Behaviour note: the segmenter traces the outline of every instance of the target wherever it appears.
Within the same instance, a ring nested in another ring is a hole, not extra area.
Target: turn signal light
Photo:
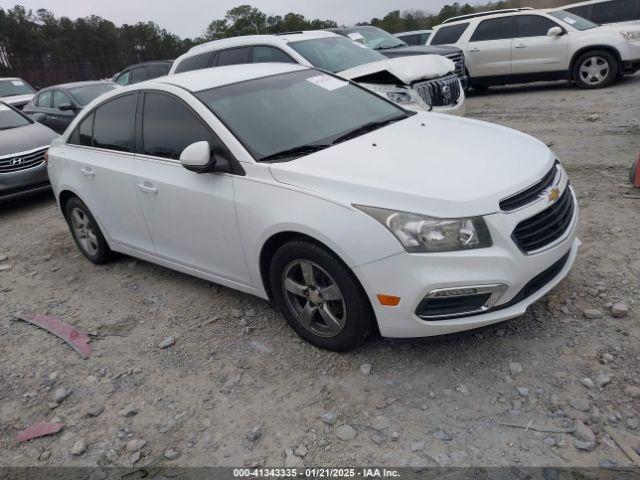
[[[396,296],[383,294],[378,294],[377,297],[381,305],[388,306],[397,306],[400,302],[401,298]]]

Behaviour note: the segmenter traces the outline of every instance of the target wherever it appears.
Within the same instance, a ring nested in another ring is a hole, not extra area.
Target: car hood
[[[0,97],[0,101],[12,105],[16,105],[25,104],[32,100],[35,94],[26,94],[22,95],[18,95],[12,96]]]
[[[545,144],[523,133],[493,124],[435,113],[418,114],[375,131],[307,156],[287,162],[270,164],[270,169],[274,178],[281,183],[312,191],[344,205],[359,204],[442,217],[459,217],[490,214],[499,210],[498,201],[537,182],[552,167],[555,157]]]
[[[591,32],[613,33],[618,34],[619,32],[636,31],[640,31],[640,21],[636,21],[634,22],[630,22],[611,24],[601,25],[597,27],[586,31]]]
[[[417,81],[438,78],[446,75],[455,71],[455,64],[447,58],[437,55],[423,55],[415,57],[402,57],[383,60],[366,64],[339,72],[338,75],[344,78],[355,81],[364,81],[368,83],[376,83],[374,75],[387,72],[404,84],[409,85]]]
[[[450,55],[462,52],[459,48],[448,46],[402,46],[394,48],[377,50],[385,56],[394,57],[435,54],[436,55]]]
[[[35,123],[21,127],[5,130],[0,130],[0,157],[31,150],[41,147],[48,146],[54,138],[59,137],[54,131],[39,123]]]

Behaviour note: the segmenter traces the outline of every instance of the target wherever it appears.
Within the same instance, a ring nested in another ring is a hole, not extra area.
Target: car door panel
[[[512,60],[512,71],[514,75],[520,74],[550,72],[569,70],[569,46],[568,35],[552,36],[546,35],[549,29],[555,27],[562,27],[548,18],[537,15],[523,15],[516,17],[516,37],[513,41]]]
[[[466,56],[467,67],[472,77],[510,76],[512,68],[512,45],[515,28],[513,17],[500,17],[482,21],[478,24],[467,45]]]

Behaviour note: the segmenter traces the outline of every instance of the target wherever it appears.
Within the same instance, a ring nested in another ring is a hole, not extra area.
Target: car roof
[[[291,32],[273,35],[251,35],[221,39],[212,41],[192,47],[188,52],[187,55],[194,53],[233,47],[267,44],[284,44],[297,41],[331,37],[339,37],[340,35],[332,32],[320,30],[311,31]]]
[[[586,1],[578,2],[574,3],[560,6],[553,10],[565,10],[568,8],[570,8],[578,6],[589,5],[593,4],[602,3],[610,0],[590,0]]]
[[[402,35],[421,34],[430,32],[434,31],[431,29],[425,29],[421,30],[418,30],[402,32],[399,32],[392,34],[396,36]]]
[[[21,78],[17,77],[0,77],[0,80],[22,80]]]
[[[42,91],[53,89],[68,90],[75,88],[92,86],[105,84],[109,85],[111,84],[115,85],[113,82],[104,80],[102,81],[88,81],[72,82],[63,84],[59,84],[46,87],[41,90]]]
[[[244,64],[196,70],[150,80],[133,85],[132,87],[144,88],[153,85],[164,84],[177,86],[193,92],[197,92],[210,89],[242,82],[276,75],[310,69],[302,65],[287,63],[259,63],[257,64]]]
[[[434,29],[467,23],[469,23],[475,20],[481,21],[489,19],[528,14],[544,13],[544,10],[525,7],[515,9],[508,9],[490,12],[481,12],[477,14],[471,14],[467,16],[455,17],[451,19],[447,20],[443,23],[434,27]],[[552,10],[557,10],[562,8],[549,9]]]

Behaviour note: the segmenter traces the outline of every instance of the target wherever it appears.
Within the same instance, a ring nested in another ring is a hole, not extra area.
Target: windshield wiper
[[[370,122],[349,131],[333,140],[332,144],[334,145],[351,139],[365,134],[378,129],[395,122],[407,118],[404,114],[401,116],[394,117],[383,121]]]
[[[267,161],[281,159],[286,158],[303,156],[309,154],[322,150],[331,146],[332,145],[314,144],[304,145],[295,147],[271,154],[261,158],[260,161]]]
[[[397,48],[403,46],[404,44],[399,43],[399,44],[388,46],[379,46],[374,49],[376,50],[383,50]]]

